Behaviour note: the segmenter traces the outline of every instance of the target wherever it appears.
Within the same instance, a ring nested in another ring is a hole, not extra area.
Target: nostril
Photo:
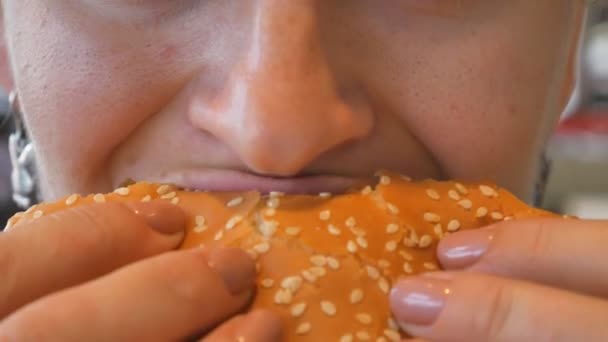
[[[368,137],[370,130],[359,124],[357,130],[347,127],[341,130],[338,126],[322,123],[315,132],[307,132],[302,127],[294,126],[281,132],[277,132],[270,129],[262,136],[252,136],[248,139],[237,141],[237,145],[233,146],[244,164],[251,170],[257,173],[273,176],[288,177],[300,174],[309,166],[318,162],[346,152],[349,148]]]
[[[202,100],[206,107],[191,116],[200,128],[207,131],[231,149],[250,170],[262,174],[288,177],[299,174],[311,164],[337,147],[366,137],[371,132],[373,125],[373,115],[366,93],[353,81],[345,81],[344,75],[338,75],[327,60],[318,29],[316,1],[293,1],[270,0],[257,2],[259,11],[253,27],[248,49],[231,71],[220,91],[214,98]]]
[[[290,177],[298,174],[311,162],[311,158],[309,158],[310,152],[305,152],[304,147],[297,144],[292,141],[268,139],[264,141],[252,141],[245,146],[237,147],[238,152],[243,162],[248,168],[254,172],[268,176],[283,177]]]
[[[268,175],[291,176],[298,174],[309,165],[324,156],[340,150],[345,146],[364,139],[371,134],[374,124],[374,115],[366,94],[361,91],[333,91],[335,87],[326,85],[322,89],[314,84],[292,86],[286,85],[270,94],[260,78],[251,78],[243,79],[243,74],[237,74],[214,99],[201,97],[192,101],[189,109],[191,122],[196,128],[206,132],[227,147],[252,171]]]

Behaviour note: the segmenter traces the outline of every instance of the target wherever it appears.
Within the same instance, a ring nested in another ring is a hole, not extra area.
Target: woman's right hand
[[[162,202],[145,203],[108,203],[80,206],[43,216],[33,221],[20,223],[0,235],[0,341],[59,340],[175,340],[206,335],[205,341],[232,341],[242,336],[247,340],[280,340],[281,329],[279,320],[271,313],[260,311],[241,316],[233,317],[245,308],[254,294],[255,269],[253,261],[241,249],[225,248],[210,250],[203,248],[184,251],[173,251],[183,239],[185,222],[184,215],[178,207]]]

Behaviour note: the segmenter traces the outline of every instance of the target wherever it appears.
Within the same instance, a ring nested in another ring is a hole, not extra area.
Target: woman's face
[[[392,169],[417,178],[493,179],[525,198],[529,198],[543,148],[569,93],[568,66],[574,48],[584,1],[560,0],[317,0],[208,0],[3,0],[4,28],[14,87],[18,92],[26,123],[36,148],[43,195],[48,200],[72,192],[86,193],[111,190],[128,178],[177,183],[185,187],[225,190],[341,191],[380,169]]]

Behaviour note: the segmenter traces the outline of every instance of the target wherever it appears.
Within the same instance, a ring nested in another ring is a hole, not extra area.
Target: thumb
[[[412,335],[435,341],[608,341],[608,332],[605,328],[605,324],[608,320],[608,305],[602,300],[539,285],[477,274],[465,273],[437,273],[415,277],[408,277],[397,284],[390,295],[392,309],[402,328]]]

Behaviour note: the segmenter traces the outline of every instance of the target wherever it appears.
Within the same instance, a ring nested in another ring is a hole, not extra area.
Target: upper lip
[[[277,178],[257,175],[246,172],[222,169],[203,169],[201,170],[183,170],[167,173],[165,176],[149,180],[162,183],[170,183],[185,189],[209,191],[224,191],[233,192],[242,191],[258,191],[264,193],[275,191],[291,193],[311,194],[325,192],[337,194],[372,183],[370,177],[355,177],[326,174]]]

